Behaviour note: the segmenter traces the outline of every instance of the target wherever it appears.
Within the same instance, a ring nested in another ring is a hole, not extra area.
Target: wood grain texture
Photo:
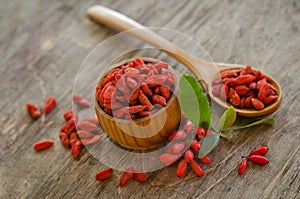
[[[1,111],[0,120],[1,129],[0,150],[0,198],[182,198],[300,198],[300,192],[300,109],[299,102],[300,86],[299,82],[300,70],[300,4],[298,0],[237,1],[233,0],[223,1],[212,0],[198,1],[194,0],[172,1],[118,1],[102,0],[101,4],[118,11],[138,21],[146,26],[174,29],[192,37],[205,48],[213,60],[220,62],[251,65],[274,77],[283,88],[283,99],[280,109],[272,115],[278,122],[275,127],[264,125],[234,132],[229,140],[221,140],[220,145],[211,153],[212,163],[205,167],[206,175],[201,178],[196,177],[189,167],[187,176],[180,180],[175,174],[175,166],[162,169],[148,174],[149,178],[146,183],[130,182],[125,188],[118,188],[118,179],[121,172],[115,171],[111,179],[101,183],[95,181],[94,176],[98,171],[107,167],[84,150],[79,160],[74,160],[68,151],[62,147],[58,138],[59,129],[63,122],[62,113],[71,107],[71,96],[76,72],[86,55],[100,42],[117,33],[113,30],[94,23],[86,17],[86,10],[91,6],[100,2],[94,1],[42,1],[0,0],[0,91],[1,95],[0,106]],[[271,148],[268,157],[271,163],[264,167],[252,165],[242,177],[237,174],[237,167],[241,155],[246,155],[252,148],[266,144]],[[25,110],[25,103],[30,102],[43,106],[43,101],[50,95],[57,96],[58,107],[45,118],[33,121],[28,116]],[[55,141],[54,147],[41,153],[35,153],[32,148],[34,143],[42,139],[51,139]]]

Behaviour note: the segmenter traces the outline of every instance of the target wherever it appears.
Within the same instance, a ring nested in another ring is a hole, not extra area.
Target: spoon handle
[[[132,36],[148,43],[165,52],[179,61],[185,65],[195,75],[197,79],[202,79],[201,75],[195,67],[196,63],[200,61],[201,62],[206,63],[206,61],[196,58],[182,49],[176,46],[170,42],[148,29],[139,23],[128,17],[108,8],[99,5],[95,5],[88,9],[87,13],[90,18],[95,21],[103,24],[119,31],[127,31]],[[138,29],[137,31],[130,31],[128,30],[134,29]]]

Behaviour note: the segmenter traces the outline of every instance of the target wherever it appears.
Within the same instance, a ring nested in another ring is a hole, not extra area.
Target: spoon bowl
[[[90,7],[87,13],[90,18],[95,21],[103,24],[115,29],[119,31],[128,31],[128,35],[129,34],[136,38],[141,40],[154,46],[165,52],[179,61],[185,65],[195,76],[199,80],[203,80],[207,83],[208,92],[210,96],[216,103],[225,108],[228,108],[231,104],[224,101],[212,95],[212,87],[211,83],[213,79],[217,76],[214,69],[216,67],[218,68],[219,72],[245,67],[244,65],[229,64],[219,63],[214,63],[203,60],[192,55],[156,34],[137,22],[115,11],[99,5]],[[276,111],[280,104],[282,96],[282,90],[279,84],[272,78],[268,75],[270,78],[270,82],[277,90],[278,99],[272,104],[267,106],[263,110],[247,109],[235,108],[238,115],[246,117],[254,117],[267,115],[272,113]],[[138,31],[129,31],[133,29],[138,29]]]

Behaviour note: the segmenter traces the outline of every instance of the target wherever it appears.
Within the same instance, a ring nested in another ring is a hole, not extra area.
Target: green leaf
[[[198,157],[201,158],[205,156],[210,152],[218,145],[220,137],[220,134],[213,134],[213,135],[206,137],[200,141],[200,142],[202,146],[202,147],[199,152]]]
[[[194,124],[198,126],[200,126],[206,129],[210,128],[211,120],[210,107],[207,99],[201,88],[200,84],[191,76],[187,74],[184,74],[180,79],[180,83],[179,88],[180,86],[179,97],[181,107],[186,117]]]
[[[258,125],[263,124],[269,124],[274,125],[276,124],[276,120],[273,118],[268,118],[264,119],[253,122],[246,124],[241,124],[232,126],[227,129],[228,130],[234,130],[241,129],[249,127]]]
[[[236,112],[235,110],[231,105],[223,114],[220,120],[220,122],[219,127],[221,131],[228,129],[229,127],[233,125],[236,119]]]

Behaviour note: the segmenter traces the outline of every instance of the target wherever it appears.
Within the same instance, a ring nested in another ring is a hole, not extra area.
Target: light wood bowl
[[[167,136],[178,128],[181,118],[181,111],[179,102],[176,96],[176,92],[178,92],[175,84],[175,88],[171,97],[168,101],[166,106],[162,108],[153,114],[149,116],[143,118],[131,120],[115,118],[108,114],[104,112],[97,101],[96,97],[94,97],[95,109],[99,122],[103,130],[109,137],[120,145],[126,148],[136,150],[145,151],[157,148],[163,145],[166,141]],[[109,69],[115,68],[133,60],[126,60],[119,63]],[[149,62],[159,62],[155,59],[142,57],[143,60]],[[100,77],[98,83],[99,83],[102,79],[107,73]]]

